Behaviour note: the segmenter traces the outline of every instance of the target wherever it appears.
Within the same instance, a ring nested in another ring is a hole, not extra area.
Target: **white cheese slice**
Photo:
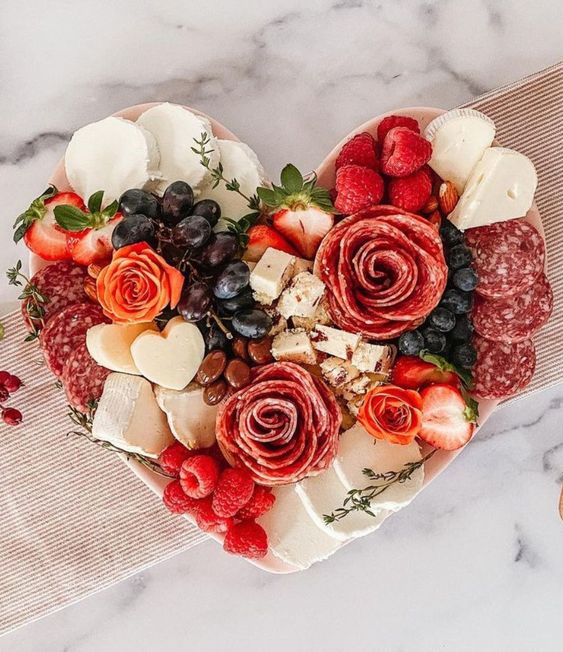
[[[276,500],[272,509],[256,520],[267,532],[270,550],[278,558],[301,569],[307,569],[314,563],[325,559],[336,551],[341,545],[341,541],[330,534],[330,532],[321,530],[310,517],[297,493],[294,485],[289,485],[274,488]]]
[[[273,338],[271,350],[273,357],[278,361],[294,362],[300,364],[307,364],[312,365],[316,364],[316,355],[311,343],[309,336],[305,330],[301,329],[292,329],[294,330],[284,331],[279,333]]]
[[[294,316],[310,318],[314,316],[324,294],[325,285],[319,278],[308,271],[304,271],[293,277],[289,285],[281,294],[277,307],[278,312],[287,319]]]
[[[495,147],[487,149],[471,174],[465,189],[453,211],[449,216],[450,221],[462,230],[504,221],[525,216],[532,205],[537,183],[537,174],[531,161],[526,156],[508,148]]]
[[[440,116],[434,120],[426,127],[424,136],[432,143],[432,156],[429,162],[430,167],[444,180],[448,180],[453,183],[460,194],[463,192],[469,176],[487,148],[491,146],[495,135],[495,125],[488,117],[481,113],[472,109],[455,109]]]
[[[95,438],[107,441],[127,451],[143,454],[154,458],[158,456],[162,450],[174,441],[164,413],[158,406],[150,383],[142,377],[113,372],[106,379],[103,392],[98,404],[93,421],[92,433]]]
[[[360,343],[361,335],[351,333],[328,326],[317,324],[311,334],[311,340],[314,348],[327,354],[341,358],[345,360],[350,360],[354,352]]]
[[[342,434],[337,455],[334,464],[335,471],[347,490],[355,488],[361,489],[369,485],[381,482],[370,480],[362,472],[365,467],[371,469],[376,473],[384,473],[390,471],[401,471],[408,462],[418,462],[421,458],[420,448],[416,442],[406,445],[391,444],[383,440],[377,440],[367,433],[361,424],[357,424]],[[424,470],[422,466],[413,472],[409,480],[395,483],[378,496],[373,499],[372,504],[374,510],[382,509],[396,511],[408,504],[422,488],[424,476]]]
[[[190,111],[179,105],[167,103],[162,103],[147,110],[138,117],[137,123],[153,134],[160,152],[160,163],[159,170],[161,179],[156,190],[162,192],[172,181],[181,180],[187,182],[197,194],[198,189],[210,179],[210,173],[201,163],[201,157],[191,149],[197,146],[194,139],[201,140],[202,134],[206,134],[209,140],[206,147],[210,167],[215,168],[219,161],[219,153],[216,139],[213,135],[211,125],[207,119]]]
[[[142,188],[152,179],[158,175],[159,151],[153,136],[139,125],[123,118],[111,116],[78,129],[73,135],[67,147],[65,155],[65,168],[67,177],[73,189],[86,201],[95,191],[104,190],[103,207],[119,198],[124,191],[131,188]]]
[[[152,321],[145,323],[117,324],[99,324],[92,327],[87,331],[86,342],[89,353],[98,364],[111,370],[124,373],[140,375],[140,371],[135,364],[130,351],[131,344],[139,334],[147,330],[159,331],[157,327]]]
[[[250,285],[253,291],[254,298],[260,303],[264,305],[270,305],[278,298],[292,276],[295,257],[285,252],[270,247],[268,247],[250,274]]]
[[[157,402],[161,409],[166,413],[169,426],[175,438],[190,449],[211,447],[216,442],[216,422],[217,406],[209,406],[203,400],[203,388],[195,383],[182,390],[173,390],[156,385],[154,389]]]

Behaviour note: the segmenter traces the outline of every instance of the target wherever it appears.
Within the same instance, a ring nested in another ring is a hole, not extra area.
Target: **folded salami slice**
[[[335,323],[342,328],[373,340],[387,340],[415,327],[436,307],[446,286],[447,270],[440,238],[432,225],[425,219],[389,206],[376,206],[346,218],[330,231],[321,244],[315,260],[315,272],[326,283],[330,314]]]
[[[503,299],[486,299],[476,296],[472,317],[476,332],[487,339],[508,343],[524,341],[530,338],[549,320],[553,307],[553,296],[550,284],[546,276],[542,273],[535,281],[533,285],[522,291],[516,296]]]
[[[478,398],[499,399],[508,397],[523,389],[530,381],[534,373],[536,362],[535,346],[531,340],[526,340],[512,344],[501,342],[494,342],[476,335],[473,342],[477,352],[477,360],[473,370],[475,385],[473,392]]]
[[[85,341],[76,347],[72,353],[68,356],[63,367],[62,380],[70,405],[85,413],[89,411],[91,404],[101,397],[105,381],[111,371],[97,364],[90,355]]]
[[[531,224],[520,219],[516,219],[485,226],[466,230],[464,235],[467,246],[471,249],[473,256],[473,266],[479,278],[476,292],[485,297],[495,299],[515,296],[530,287],[543,271],[545,262],[545,245],[540,233]]]
[[[327,469],[333,461],[336,454],[341,416],[340,409],[333,394],[322,381],[294,363],[278,362],[254,369],[251,384],[230,396],[220,407],[217,416],[217,440],[226,457],[236,465],[246,468],[257,483],[270,486],[289,484]]]

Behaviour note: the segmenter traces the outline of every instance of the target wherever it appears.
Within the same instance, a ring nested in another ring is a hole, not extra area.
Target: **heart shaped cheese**
[[[119,324],[100,324],[88,329],[86,342],[89,353],[98,364],[114,371],[131,374],[140,375],[141,373],[133,360],[130,349],[133,342],[142,332],[149,330],[158,332],[157,326],[151,322],[145,323]]]
[[[167,323],[162,332],[147,330],[141,333],[134,341],[131,346],[131,354],[135,364],[143,376],[152,382],[169,389],[181,390],[193,379],[203,359],[205,352],[205,346],[202,334],[195,325],[184,321],[182,317],[175,317]]]

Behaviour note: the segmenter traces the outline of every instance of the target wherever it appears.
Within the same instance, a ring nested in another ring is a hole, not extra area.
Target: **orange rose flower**
[[[142,242],[123,247],[114,252],[111,263],[101,270],[96,283],[98,299],[105,315],[117,323],[144,322],[152,321],[169,303],[173,309],[179,301],[184,279],[183,275],[178,270],[171,266],[145,242]]]
[[[420,430],[422,421],[422,399],[418,392],[414,390],[405,389],[392,385],[384,385],[375,388],[368,392],[358,415],[358,419],[370,435],[378,439],[384,439],[391,443],[406,445],[413,441]]]

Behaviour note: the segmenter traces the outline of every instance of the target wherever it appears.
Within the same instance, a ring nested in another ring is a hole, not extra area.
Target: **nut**
[[[425,205],[422,209],[421,212],[424,214],[428,214],[432,213],[436,210],[437,210],[439,205],[438,200],[435,195],[431,195]]]
[[[459,194],[453,183],[449,181],[445,181],[440,185],[438,198],[440,209],[443,215],[448,215],[453,211],[459,199]]]
[[[93,279],[97,279],[103,267],[97,264],[93,263],[89,265],[88,264],[87,271],[88,275]]]
[[[96,286],[96,282],[92,277],[87,277],[84,281],[84,291],[88,298],[94,302],[98,302],[97,291]]]

